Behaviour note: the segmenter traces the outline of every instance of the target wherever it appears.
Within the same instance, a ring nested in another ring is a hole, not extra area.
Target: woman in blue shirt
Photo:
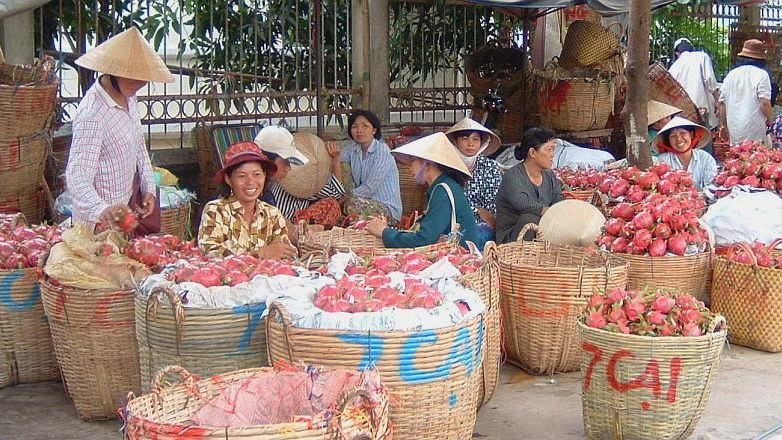
[[[454,233],[460,234],[460,243],[466,247],[466,241],[475,242],[477,238],[476,227],[476,220],[472,207],[463,190],[463,183],[472,176],[471,174],[444,133],[436,133],[406,144],[392,152],[411,161],[411,170],[419,184],[428,186],[427,194],[428,200],[426,212],[420,221],[418,231],[402,231],[389,228],[384,218],[375,218],[369,222],[367,229],[370,233],[382,239],[385,247],[394,248],[410,248],[435,244],[444,236]]]
[[[710,184],[717,173],[717,165],[715,159],[702,148],[710,143],[711,137],[709,130],[702,126],[680,117],[675,117],[658,132],[653,141],[653,146],[659,151],[658,162],[668,164],[673,170],[686,170],[692,174],[695,187],[701,189]]]
[[[362,201],[373,201],[375,205],[380,205],[383,214],[389,214],[394,220],[399,220],[402,214],[402,207],[398,169],[387,145],[381,141],[381,128],[379,120],[371,111],[357,110],[349,115],[348,119],[349,135],[353,143],[341,150],[340,156],[341,162],[350,164],[351,172],[354,188],[352,192],[353,200],[348,200],[346,204],[373,205]],[[330,143],[326,145],[330,154],[334,153],[335,148],[340,148],[334,143]],[[338,180],[342,180],[341,170],[335,170]],[[346,211],[350,211],[350,207],[346,205]]]

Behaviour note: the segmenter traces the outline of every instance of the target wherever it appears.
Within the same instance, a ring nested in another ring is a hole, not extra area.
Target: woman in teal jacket
[[[376,218],[371,221],[366,229],[372,234],[383,239],[384,247],[395,248],[409,248],[430,245],[438,242],[442,237],[454,233],[460,234],[460,243],[466,247],[466,241],[476,242],[476,220],[469,201],[464,192],[463,184],[472,176],[455,149],[444,133],[435,133],[402,146],[391,153],[410,160],[412,172],[419,185],[428,185],[428,203],[426,212],[420,221],[416,231],[402,231],[389,228],[384,218]]]

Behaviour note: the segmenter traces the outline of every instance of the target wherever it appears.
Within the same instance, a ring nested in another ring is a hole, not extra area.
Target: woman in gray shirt
[[[497,212],[497,223],[496,238],[499,243],[514,242],[523,226],[529,223],[538,224],[543,214],[552,205],[564,199],[561,183],[550,170],[553,164],[555,140],[555,133],[549,129],[541,127],[530,127],[523,135],[521,144],[515,148],[515,157],[523,161],[510,169],[504,174],[496,200]],[[534,238],[533,233],[529,232],[524,239],[529,240]]]

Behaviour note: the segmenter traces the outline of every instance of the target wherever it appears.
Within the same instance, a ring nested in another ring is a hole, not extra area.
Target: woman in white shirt
[[[661,129],[653,141],[654,147],[659,151],[658,162],[667,164],[673,169],[686,170],[692,174],[694,184],[699,190],[711,183],[717,172],[716,160],[708,153],[701,149],[711,141],[711,132],[704,127],[681,117],[675,117]]]

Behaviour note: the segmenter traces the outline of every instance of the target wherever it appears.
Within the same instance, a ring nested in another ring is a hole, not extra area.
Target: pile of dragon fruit
[[[298,276],[299,274],[289,262],[270,259],[259,259],[248,254],[244,254],[220,259],[207,259],[201,255],[191,258],[166,274],[167,279],[176,283],[191,282],[200,284],[207,288],[221,286],[235,286],[241,283],[248,282],[258,275],[271,276],[281,275]]]
[[[429,309],[442,305],[444,300],[443,294],[420,279],[410,278],[404,278],[404,290],[399,290],[392,286],[391,278],[381,274],[372,274],[363,278],[363,280],[357,280],[351,277],[343,277],[334,284],[327,285],[319,289],[315,296],[314,302],[315,306],[329,312],[375,312],[386,307],[392,307],[406,309],[419,307]]]
[[[395,272],[401,272],[407,274],[417,274],[426,269],[434,263],[446,257],[463,275],[477,271],[481,265],[480,258],[461,247],[451,249],[425,253],[423,252],[409,251],[369,257],[363,257],[347,266],[346,271],[348,275],[363,274],[376,270],[384,274]]]
[[[196,243],[192,241],[182,241],[179,237],[168,234],[142,237],[131,240],[120,252],[127,256],[147,266],[154,272],[158,273],[164,268],[182,259],[192,261],[206,262],[207,258],[200,251]],[[95,255],[108,256],[117,251],[112,245],[106,243],[99,246]]]
[[[780,243],[780,239],[768,245],[755,241],[751,243],[734,244],[728,250],[726,257],[729,261],[750,265],[756,265],[760,267],[782,269],[782,256],[779,252],[775,251],[775,247]]]
[[[620,288],[616,288],[603,293],[595,293],[589,298],[587,308],[582,318],[587,326],[613,332],[644,336],[700,336],[707,333],[716,317],[703,303],[690,295],[677,295],[669,291],[657,290],[644,292],[638,291],[627,291]]]
[[[27,226],[14,224],[12,216],[3,215],[0,219],[0,269],[12,270],[37,267],[40,259],[46,254],[53,245],[61,241],[61,228],[57,226],[35,225]]]
[[[723,163],[723,170],[715,176],[713,183],[717,188],[730,189],[738,185],[744,185],[756,188],[760,188],[777,193],[782,193],[782,151],[769,149],[759,142],[745,141],[730,148],[727,159]],[[730,191],[713,191],[718,198],[727,195]]]

